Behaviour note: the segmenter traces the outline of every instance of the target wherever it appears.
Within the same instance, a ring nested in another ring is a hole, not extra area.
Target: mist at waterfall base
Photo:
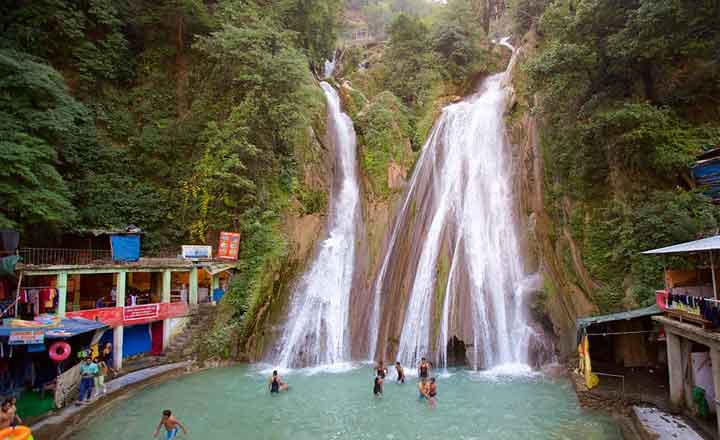
[[[458,103],[445,107],[422,150],[392,232],[387,251],[374,284],[371,324],[369,328],[370,359],[397,359],[404,365],[416,366],[421,357],[428,357],[442,367],[448,366],[448,341],[461,341],[467,351],[459,362],[475,369],[490,368],[500,365],[516,366],[521,372],[529,361],[530,346],[543,338],[528,324],[524,295],[538,284],[539,276],[524,273],[511,180],[512,163],[505,132],[504,113],[507,104],[509,75],[517,53],[505,38],[499,43],[513,50],[513,56],[506,71],[486,78],[477,93]],[[387,310],[398,310],[398,295],[406,304],[399,319]],[[388,347],[388,341],[399,333],[399,342],[393,347]],[[444,257],[447,262],[446,273],[441,275],[441,261]]]
[[[188,439],[222,439],[307,440],[330,439],[357,440],[476,439],[480,440],[553,439],[616,440],[622,438],[616,425],[606,416],[579,408],[570,383],[560,379],[553,379],[537,374],[509,378],[488,373],[450,370],[450,376],[439,379],[437,408],[432,408],[418,400],[415,379],[401,386],[388,379],[382,399],[372,396],[372,373],[370,367],[360,367],[343,373],[311,375],[299,370],[283,378],[290,384],[290,391],[274,396],[269,394],[267,384],[268,376],[251,367],[243,366],[208,370],[149,387],[127,399],[119,399],[99,417],[83,419],[83,428],[72,438],[79,440],[136,440],[150,437],[160,418],[161,410],[168,408],[189,429]]]
[[[309,268],[294,288],[290,309],[283,333],[272,356],[277,364],[283,367],[306,365],[333,364],[350,359],[349,330],[350,297],[353,285],[356,249],[356,234],[361,221],[359,188],[356,159],[356,137],[352,121],[342,110],[338,93],[327,83],[322,81],[321,86],[325,94],[328,107],[328,139],[335,146],[336,166],[335,179],[329,203],[327,237],[321,242]]]

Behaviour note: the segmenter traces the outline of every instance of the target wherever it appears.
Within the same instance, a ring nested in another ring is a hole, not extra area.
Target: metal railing
[[[21,248],[15,253],[21,257],[21,263],[28,265],[84,265],[102,262],[112,262],[112,255],[110,250],[86,249],[43,248]]]

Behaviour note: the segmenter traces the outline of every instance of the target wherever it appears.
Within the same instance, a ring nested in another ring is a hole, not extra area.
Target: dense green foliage
[[[40,0],[36,2],[10,1],[0,7],[2,113],[0,119],[4,136],[6,163],[0,197],[10,201],[1,212],[2,223],[34,233],[40,225],[55,225],[57,231],[86,227],[120,227],[132,222],[146,229],[145,247],[155,248],[190,240],[205,242],[222,228],[240,229],[244,212],[258,209],[278,213],[288,197],[298,192],[316,211],[322,200],[310,195],[296,179],[295,150],[309,143],[307,126],[322,127],[324,109],[321,92],[314,86],[310,69],[328,55],[334,46],[338,2],[285,0],[269,8],[263,3],[230,0],[218,2],[179,0],[115,2],[107,0]],[[44,166],[30,169],[28,163],[38,163]],[[5,183],[19,179],[22,185]]]
[[[140,0],[122,1],[100,0],[11,0],[0,5],[0,157],[5,165],[0,173],[0,227],[15,227],[23,231],[23,246],[52,244],[64,231],[86,228],[119,227],[132,223],[145,229],[143,244],[147,255],[153,251],[189,242],[214,244],[219,230],[235,230],[243,233],[238,273],[227,297],[228,316],[215,330],[224,336],[212,350],[224,356],[234,329],[240,328],[247,310],[263,306],[271,289],[266,275],[286,257],[286,240],[280,229],[281,214],[294,210],[303,213],[324,211],[327,200],[322,188],[308,187],[303,171],[307,161],[322,162],[317,144],[325,130],[325,103],[312,73],[335,49],[339,0],[284,0],[270,3],[251,0]]]
[[[539,109],[543,122],[542,140],[552,211],[559,214],[565,197],[573,199],[570,222],[591,274],[602,285],[594,297],[603,310],[613,309],[630,302],[645,303],[653,301],[652,291],[661,285],[660,269],[663,263],[656,258],[638,255],[642,250],[697,238],[714,230],[720,219],[720,211],[704,197],[692,191],[688,183],[688,167],[699,153],[720,143],[719,105],[717,99],[720,94],[720,60],[716,57],[720,43],[720,6],[712,1],[658,0],[615,1],[611,0],[552,1],[542,15],[538,30],[542,38],[540,50],[526,65],[529,93],[539,92]],[[521,28],[529,27],[542,2],[521,1],[517,10],[528,15]]]

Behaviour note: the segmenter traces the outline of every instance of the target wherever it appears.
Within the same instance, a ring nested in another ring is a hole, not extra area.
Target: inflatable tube
[[[32,440],[32,434],[30,428],[21,425],[14,427],[10,427],[0,430],[0,440]]]
[[[67,342],[59,341],[52,344],[49,349],[49,356],[52,360],[56,362],[60,362],[66,360],[70,356],[71,350],[70,346]],[[1,436],[0,440],[2,440]]]

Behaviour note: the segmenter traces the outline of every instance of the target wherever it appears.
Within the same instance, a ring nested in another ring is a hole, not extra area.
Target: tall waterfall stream
[[[359,188],[356,159],[356,137],[352,122],[348,115],[342,112],[338,93],[326,82],[322,82],[321,86],[325,94],[328,107],[328,137],[335,147],[336,163],[336,175],[330,200],[327,236],[320,246],[309,269],[294,289],[291,307],[283,335],[279,342],[277,363],[284,367],[307,365],[331,364],[349,360],[350,352],[348,320],[356,252],[356,238],[358,225],[361,220]]]

